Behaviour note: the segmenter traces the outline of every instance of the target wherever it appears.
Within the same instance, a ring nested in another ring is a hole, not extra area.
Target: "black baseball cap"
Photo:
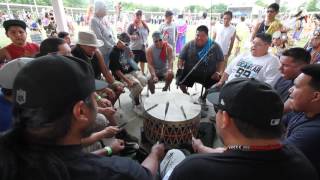
[[[85,100],[87,98],[96,90],[96,86],[93,71],[90,65],[86,62],[78,58],[66,56],[54,55],[48,55],[37,58],[22,68],[16,77],[13,87],[14,105],[23,108],[27,108],[36,109],[41,108],[45,110],[53,110],[60,112],[77,102],[81,100]]]
[[[14,19],[9,19],[11,20],[7,20],[3,22],[3,28],[4,26],[6,33],[10,27],[13,26],[18,26],[24,29],[25,31],[27,26],[25,22],[20,20]]]
[[[142,16],[142,10],[139,9],[135,11],[135,15],[138,16]]]
[[[130,39],[129,35],[125,32],[123,32],[117,36],[118,40],[119,40],[125,43],[130,43]]]
[[[284,106],[282,101],[278,94],[274,91],[270,85],[252,78],[237,78],[232,80],[223,86],[219,95],[218,102],[213,102],[214,106],[221,109],[226,111],[231,117],[236,118],[241,121],[244,121],[249,124],[259,129],[281,128],[281,119],[283,112],[283,108]]]
[[[165,13],[165,17],[173,16],[173,12],[171,10],[167,10]]]

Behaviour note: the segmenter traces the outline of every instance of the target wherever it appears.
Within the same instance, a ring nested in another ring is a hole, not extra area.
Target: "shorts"
[[[143,89],[143,87],[145,87],[147,83],[147,79],[146,78],[142,73],[141,71],[134,71],[132,72],[124,75],[127,77],[127,78],[131,80],[136,82],[136,83],[133,87],[129,88],[130,92],[130,95],[135,98],[136,98],[137,96],[138,98],[141,93]]]
[[[134,59],[136,63],[141,62],[147,63],[145,62],[147,62],[146,55],[145,51],[141,50],[132,50],[132,51],[134,55]]]
[[[192,87],[195,82],[196,84],[196,82],[201,84],[207,89],[208,89],[214,85],[214,84],[218,82],[212,79],[211,80],[211,76],[203,77],[198,76],[194,76],[190,75],[184,82],[179,85],[184,85],[188,87]],[[181,80],[183,80],[186,74],[181,77]]]

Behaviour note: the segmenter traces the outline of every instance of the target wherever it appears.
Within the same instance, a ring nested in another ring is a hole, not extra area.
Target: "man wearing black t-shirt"
[[[117,180],[150,180],[157,172],[159,161],[164,153],[164,148],[163,144],[158,144],[153,147],[148,157],[143,161],[141,165],[130,159],[116,156],[108,157],[104,157],[88,153],[82,152],[82,148],[81,141],[84,136],[84,132],[93,125],[97,111],[97,103],[93,92],[98,88],[95,83],[93,71],[89,64],[82,60],[77,58],[54,55],[48,55],[36,59],[21,69],[15,79],[13,87],[14,102],[13,109],[13,118],[15,121],[11,131],[0,137],[0,179],[51,180],[96,180],[100,179]],[[112,154],[111,148],[105,148],[105,154]]]
[[[257,179],[262,180],[278,179],[285,180],[296,180],[304,179],[313,180],[318,179],[316,171],[311,164],[301,152],[292,146],[281,144],[282,128],[281,119],[283,108],[283,104],[279,96],[272,90],[271,86],[265,83],[252,79],[237,78],[231,81],[222,87],[221,93],[218,102],[213,102],[216,113],[216,126],[217,132],[226,148],[214,149],[204,146],[199,139],[193,139],[193,149],[200,154],[189,156],[174,169],[170,177],[171,180],[187,180],[191,179],[204,180],[208,179],[221,180],[232,180],[236,179],[245,180]]]
[[[130,91],[130,96],[133,100],[135,106],[139,106],[140,104],[139,98],[144,86],[146,86],[147,82],[147,79],[139,69],[136,63],[133,59],[133,55],[128,45],[130,42],[130,38],[128,34],[124,32],[118,36],[118,40],[117,44],[113,48],[110,55],[110,63],[109,67],[116,79],[120,80],[126,84]]]

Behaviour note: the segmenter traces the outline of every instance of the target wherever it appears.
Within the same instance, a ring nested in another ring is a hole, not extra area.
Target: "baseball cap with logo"
[[[73,57],[54,55],[48,55],[37,58],[23,67],[17,75],[15,79],[13,87],[14,105],[23,108],[29,108],[34,109],[43,108],[41,109],[61,112],[65,108],[81,100],[84,100],[90,96],[90,94],[96,90],[93,71],[88,63],[80,59]]]
[[[15,78],[18,73],[25,65],[33,60],[33,58],[20,58],[10,61],[6,64],[0,68],[0,87],[7,89],[12,89],[13,87],[13,83]]]
[[[215,109],[221,109],[225,111],[232,117],[245,122],[259,129],[263,129],[264,130],[268,129],[281,128],[281,119],[283,112],[283,103],[279,96],[272,88],[269,84],[256,80],[252,78],[236,78],[223,86],[219,95],[218,102],[213,102]]]

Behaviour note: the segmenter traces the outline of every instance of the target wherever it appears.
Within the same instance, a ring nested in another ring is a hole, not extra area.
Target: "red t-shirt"
[[[35,43],[31,43],[27,42],[25,46],[22,47],[14,45],[15,44],[11,44],[7,46],[6,45],[6,49],[10,56],[12,60],[17,58],[24,57],[32,57],[39,52],[39,46],[36,44]]]

